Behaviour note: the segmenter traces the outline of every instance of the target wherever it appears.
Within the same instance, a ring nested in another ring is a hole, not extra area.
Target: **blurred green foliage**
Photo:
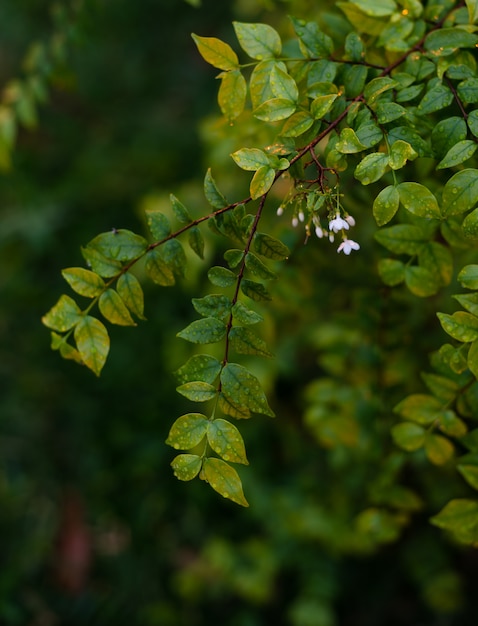
[[[441,342],[432,301],[417,308],[403,291],[381,287],[377,274],[372,285],[369,268],[381,256],[373,236],[369,190],[357,186],[350,212],[364,216],[358,227],[364,253],[351,261],[309,241],[271,214],[269,226],[294,250],[274,290],[274,315],[265,308],[263,331],[276,356],[273,364],[259,365],[272,405],[281,409],[278,419],[259,418],[241,425],[252,465],[241,472],[251,507],[244,511],[198,484],[180,484],[170,472],[171,451],[164,445],[173,418],[188,405],[174,391],[173,370],[186,360],[189,349],[173,336],[191,320],[190,297],[207,284],[198,261],[179,288],[147,288],[146,321],[134,329],[112,329],[113,353],[100,379],[51,353],[40,319],[64,285],[58,269],[82,262],[78,249],[102,229],[143,227],[143,208],[164,206],[172,189],[199,215],[204,165],[212,165],[228,193],[241,198],[248,181],[228,166],[229,154],[257,135],[252,123],[247,138],[228,134],[228,124],[217,115],[214,74],[201,60],[190,37],[191,32],[231,39],[231,19],[266,21],[286,30],[285,12],[317,18],[325,8],[317,2],[229,2],[164,0],[88,2],[64,8],[72,29],[61,54],[45,72],[48,98],[36,107],[38,125],[20,125],[10,163],[0,177],[0,529],[0,623],[7,625],[137,624],[147,626],[201,625],[215,621],[229,626],[284,625],[303,626],[470,626],[475,623],[474,588],[478,563],[476,553],[448,541],[427,519],[451,498],[469,491],[447,467],[432,468],[419,452],[410,459],[395,447],[390,435],[392,408],[404,395],[421,389],[420,372],[428,366],[425,356]],[[5,24],[0,41],[0,86],[29,74],[22,62],[33,41],[49,45],[58,30],[58,8],[35,0],[5,0],[0,6],[0,23]],[[208,249],[208,259],[220,258],[222,250]]]

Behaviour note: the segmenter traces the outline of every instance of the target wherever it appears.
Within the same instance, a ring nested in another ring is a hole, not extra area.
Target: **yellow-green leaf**
[[[176,449],[188,450],[194,447],[200,443],[206,434],[209,421],[205,415],[198,413],[188,413],[178,418],[171,427],[167,438],[166,443]]]
[[[200,456],[192,454],[181,454],[176,456],[171,463],[175,477],[182,481],[189,481],[195,478],[200,472],[202,465],[202,459]]]
[[[248,465],[243,438],[237,428],[232,424],[226,420],[222,419],[216,419],[209,422],[207,433],[208,442],[212,449],[223,459],[228,462],[233,462]]]
[[[234,69],[238,67],[238,59],[237,55],[231,47],[226,43],[217,38],[211,37],[202,37],[192,33],[192,37],[197,47],[199,52],[206,62],[219,69],[226,70]]]
[[[62,270],[62,275],[74,291],[79,294],[86,297],[94,297],[100,294],[105,284],[103,279],[99,275],[92,271],[78,267],[73,267]]]
[[[208,482],[213,489],[225,498],[227,498],[240,505],[245,507],[249,506],[247,500],[245,499],[240,478],[236,470],[229,465],[224,460],[213,458],[205,458],[200,477]]]
[[[144,296],[142,288],[137,278],[129,272],[121,275],[117,282],[117,292],[130,311],[140,319],[144,320]]]
[[[75,327],[74,336],[77,347],[82,359],[86,366],[99,376],[106,360],[109,351],[110,343],[109,337],[106,329],[102,322],[91,316],[84,316]]]
[[[101,313],[111,323],[124,326],[135,326],[136,324],[124,302],[118,293],[113,289],[108,289],[102,293],[99,299],[98,304]]]
[[[52,309],[42,317],[42,323],[49,328],[61,332],[66,332],[75,326],[82,318],[82,312],[74,300],[70,297],[66,295],[62,295]]]

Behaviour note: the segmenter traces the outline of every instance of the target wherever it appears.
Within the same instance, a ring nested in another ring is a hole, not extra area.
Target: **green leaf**
[[[378,271],[381,278],[384,283],[389,286],[395,286],[401,283],[405,280],[405,264],[399,260],[391,259],[380,259],[378,266]]]
[[[99,376],[108,355],[110,343],[109,337],[105,326],[98,320],[91,316],[83,316],[75,327],[74,336],[77,348],[85,365],[90,369],[98,376]]]
[[[214,37],[201,37],[195,34],[191,34],[192,37],[197,47],[199,52],[206,62],[219,69],[226,70],[237,68],[239,64],[237,55],[228,44]]]
[[[315,119],[322,119],[331,109],[334,103],[338,96],[338,94],[330,94],[326,95],[320,95],[314,98],[310,106],[310,111],[312,115]]]
[[[142,237],[126,229],[119,229],[110,231],[99,235],[89,242],[88,248],[98,251],[102,255],[110,259],[120,261],[130,261],[143,255],[147,249],[148,245],[146,240]]]
[[[232,121],[240,116],[244,109],[246,100],[247,90],[247,84],[245,79],[240,70],[238,69],[224,72],[220,75],[221,81],[220,87],[218,93],[218,103],[222,113],[230,121]]]
[[[440,528],[453,533],[460,541],[470,544],[475,544],[478,540],[478,502],[473,500],[465,499],[454,499],[449,502],[438,514],[430,519],[431,523]]]
[[[467,360],[468,368],[474,377],[478,379],[478,341],[474,340],[468,351],[468,355]]]
[[[478,137],[478,109],[475,110],[470,112],[467,122],[470,129],[470,130],[475,137]],[[463,122],[465,125],[465,129],[466,129],[466,125],[463,120]],[[465,131],[465,138],[466,136],[466,130]]]
[[[478,292],[475,292],[471,294],[463,294],[451,296],[458,301],[463,308],[474,315],[478,316]],[[476,280],[478,281],[478,277]]]
[[[391,220],[397,212],[399,205],[399,194],[397,189],[394,185],[389,185],[380,191],[373,204],[373,214],[376,221],[379,226],[383,226]]]
[[[184,276],[184,271],[187,264],[186,256],[182,245],[177,239],[171,239],[162,244],[160,250],[160,254],[163,260],[173,273],[180,276]]]
[[[226,325],[221,321],[212,317],[206,317],[206,318],[194,321],[176,335],[192,343],[203,344],[215,343],[223,339],[226,334]]]
[[[268,155],[260,149],[254,148],[243,148],[231,154],[231,156],[237,165],[242,169],[248,171],[256,171],[264,166],[270,167],[270,159]]]
[[[52,332],[52,349],[58,349],[62,357],[67,360],[72,360],[81,365],[85,365],[78,350],[66,342],[65,338]]]
[[[473,487],[474,489],[478,490],[478,465],[462,464],[458,464],[457,468],[460,473],[465,479],[469,485]]]
[[[254,301],[271,300],[272,298],[267,289],[260,283],[247,279],[243,279],[241,283],[241,289],[242,293]]]
[[[392,427],[391,433],[394,440],[397,445],[407,451],[411,452],[419,449],[424,446],[426,430],[421,426],[410,422],[403,422],[405,423],[398,424]]]
[[[205,247],[204,239],[198,226],[194,226],[190,228],[188,236],[188,242],[190,247],[200,259],[204,259],[204,245]]]
[[[355,0],[350,3],[356,6],[363,11],[366,15],[374,17],[383,17],[392,15],[393,13],[397,11],[397,6],[395,0],[381,0],[378,2],[375,0]]]
[[[164,260],[160,251],[158,248],[154,248],[145,255],[146,260],[145,269],[147,275],[157,284],[163,286],[171,286],[175,284],[174,274],[168,264]]]
[[[465,236],[469,238],[474,239],[478,238],[478,209],[475,209],[467,215],[463,221],[462,225],[462,229]]]
[[[404,254],[414,255],[418,253],[423,246],[428,240],[427,235],[417,226],[405,224],[398,224],[380,230],[374,234],[377,241],[387,249],[397,254]]]
[[[170,200],[173,211],[176,217],[180,223],[184,225],[192,222],[192,218],[189,212],[185,206],[179,200],[174,194],[170,194]]]
[[[378,152],[367,154],[357,166],[355,170],[354,175],[363,185],[367,185],[377,181],[383,176],[388,166],[388,155]]]
[[[402,140],[410,144],[417,154],[422,157],[432,157],[432,152],[428,144],[416,131],[406,126],[399,126],[389,129],[388,136],[389,144],[391,145],[398,140]]]
[[[354,130],[350,128],[344,128],[340,134],[339,141],[336,143],[335,148],[338,151],[345,154],[350,154],[360,152],[366,149],[366,147],[359,140]]]
[[[372,79],[366,86],[364,90],[364,96],[369,105],[372,105],[379,97],[381,95],[387,91],[396,87],[397,86],[397,82],[389,77],[384,76]]]
[[[441,435],[433,434],[429,434],[426,438],[424,449],[427,457],[434,465],[443,465],[453,458],[454,452],[454,446],[450,441]]]
[[[478,265],[471,264],[464,267],[459,273],[457,277],[458,280],[462,286],[467,289],[478,289]]]
[[[396,140],[392,145],[390,149],[389,158],[389,164],[392,170],[397,170],[403,168],[408,160],[414,160],[417,156],[417,154],[410,144],[401,140]]]
[[[176,456],[171,463],[175,477],[182,481],[189,481],[195,478],[199,473],[202,467],[203,460],[200,456],[192,454],[181,454]]]
[[[272,271],[252,252],[248,252],[245,258],[245,263],[247,268],[251,273],[253,275],[259,278],[265,280],[269,280],[274,279],[278,276]]]
[[[255,233],[253,241],[253,249],[259,254],[267,258],[274,260],[282,260],[287,259],[290,253],[288,247],[279,240],[265,233],[257,232]]]
[[[61,332],[66,332],[75,326],[82,318],[82,312],[74,300],[70,297],[66,295],[62,295],[54,306],[42,318],[42,323],[49,328]]]
[[[118,280],[117,285],[117,292],[124,302],[130,311],[140,319],[144,320],[144,297],[142,288],[136,276],[128,272],[129,273],[122,274]]]
[[[443,120],[439,121],[432,131],[431,138],[434,149],[438,155],[445,155],[453,146],[466,138],[467,134],[467,128],[466,123],[463,118],[457,116],[453,116]]]
[[[437,414],[442,410],[442,403],[436,398],[430,395],[422,394],[413,394],[408,396],[394,407],[394,412],[398,413],[402,418],[423,425],[432,424],[437,418]]]
[[[442,28],[432,31],[426,38],[424,44],[425,50],[432,52],[434,55],[443,56],[449,55],[459,48],[475,47],[478,42],[478,36],[461,28],[455,27],[449,28]]]
[[[437,242],[433,241],[424,245],[420,250],[418,254],[419,264],[426,269],[431,272],[437,282],[441,286],[447,286],[451,281],[453,270],[453,258],[449,248]]]
[[[217,389],[210,384],[202,381],[192,381],[179,386],[176,388],[177,392],[193,402],[204,402],[213,399],[217,394]]]
[[[99,309],[102,315],[111,323],[124,326],[137,326],[130,314],[128,309],[119,294],[115,290],[110,288],[103,292],[100,297],[98,303]]]
[[[237,277],[235,273],[230,270],[226,268],[219,266],[214,266],[208,270],[208,278],[211,283],[216,286],[221,287],[226,287],[231,286],[236,283]]]
[[[296,110],[296,104],[290,100],[282,98],[272,98],[267,100],[258,106],[253,112],[254,117],[266,122],[275,122],[283,120],[291,116]]]
[[[353,65],[345,68],[342,73],[342,79],[345,89],[345,93],[348,98],[355,98],[362,94],[365,85],[367,80],[368,70],[364,65]]]
[[[256,355],[266,357],[270,357],[274,356],[268,350],[265,342],[257,336],[254,332],[247,328],[237,326],[232,328],[229,334],[229,338],[232,345],[238,354]]]
[[[228,363],[223,369],[220,376],[222,392],[234,406],[245,407],[252,412],[259,413],[274,417],[274,414],[268,405],[266,397],[257,378],[244,367],[234,363]]]
[[[211,294],[201,298],[193,298],[192,303],[196,311],[201,315],[205,317],[213,317],[224,321],[230,316],[232,303],[230,298],[224,295],[215,294]]]
[[[464,421],[457,417],[454,411],[450,410],[445,410],[440,413],[439,418],[439,428],[442,432],[451,437],[459,438],[463,436],[467,433],[467,427]]]
[[[245,325],[252,325],[263,321],[263,317],[256,312],[250,309],[245,305],[239,301],[234,304],[232,310],[234,319],[240,324]]]
[[[475,316],[467,312],[457,311],[451,315],[438,312],[437,315],[444,330],[453,338],[461,342],[471,342],[478,339],[478,317]]]
[[[225,498],[227,498],[240,505],[246,507],[250,506],[244,496],[241,481],[235,469],[220,459],[212,458],[205,458],[203,464],[201,474],[201,478],[207,481],[214,490]]]
[[[243,261],[244,257],[244,250],[240,249],[228,249],[224,254],[224,258],[230,268],[235,268]]]
[[[465,0],[466,5],[468,10],[469,22],[471,24],[473,24],[478,21],[478,0]]]
[[[421,115],[428,115],[431,113],[438,111],[447,107],[453,102],[453,93],[446,85],[438,84],[427,91],[418,105],[417,112]]]
[[[221,392],[218,398],[218,409],[226,415],[230,416],[236,419],[249,419],[251,416],[251,412],[246,406],[234,404],[234,401],[227,397]]]
[[[270,83],[270,78],[273,67],[278,66],[285,70],[286,66],[281,62],[270,59],[268,59],[257,64],[253,70],[250,78],[249,89],[253,110],[264,102],[273,98],[274,96]]]
[[[219,190],[213,177],[210,168],[208,168],[204,181],[204,193],[206,198],[209,203],[213,208],[220,209],[226,207],[228,203],[225,198]]]
[[[244,205],[240,204],[234,210],[219,214],[214,217],[214,224],[217,230],[223,235],[242,245],[244,238],[244,231],[242,225],[242,220],[244,216]]]
[[[250,184],[250,190],[251,198],[254,200],[262,196],[270,190],[275,180],[276,173],[274,169],[269,166],[264,165],[257,170],[254,175]]]
[[[299,111],[290,116],[286,121],[281,131],[281,137],[297,137],[310,129],[314,122],[314,117],[311,116],[309,112],[303,111]],[[288,165],[280,169],[286,169],[290,166]]]
[[[348,33],[345,39],[344,49],[348,60],[357,61],[355,62],[362,61],[365,54],[365,48],[364,44],[362,40],[358,34],[352,31],[353,32]]]
[[[448,217],[461,214],[473,208],[478,203],[478,169],[472,169],[468,168],[455,173],[447,182],[443,190],[442,201],[443,213],[445,217]]]
[[[281,55],[282,45],[280,37],[276,30],[268,24],[256,23],[243,23],[234,21],[233,26],[240,45],[245,52],[252,58],[260,60],[267,59]]]
[[[161,211],[153,209],[146,209],[145,214],[147,219],[147,223],[153,237],[156,241],[160,241],[166,238],[171,234],[171,230],[169,220]]]
[[[392,102],[378,102],[375,108],[375,112],[377,117],[377,121],[381,124],[388,123],[397,119],[402,116],[406,113],[406,109],[400,105],[396,103]]]
[[[457,395],[459,388],[457,383],[449,378],[430,373],[421,372],[421,376],[430,391],[440,400],[444,402],[444,404],[452,402]]]
[[[371,123],[366,123],[359,126],[356,131],[356,135],[361,144],[363,144],[366,148],[370,148],[378,143],[382,140],[383,134],[379,127],[373,122],[369,122]]]
[[[307,22],[293,17],[289,17],[296,33],[300,40],[301,49],[305,56],[313,58],[320,58],[324,57],[328,58],[333,52],[333,42],[331,38],[320,30],[318,23],[315,21]]]
[[[439,219],[441,215],[440,209],[437,201],[434,195],[423,185],[413,182],[406,182],[398,184],[397,188],[402,205],[411,213],[420,217],[428,219],[435,218]]]
[[[100,294],[105,285],[104,280],[94,272],[78,267],[73,267],[62,270],[62,275],[74,291],[79,294],[86,297],[94,297]]]
[[[435,274],[435,273],[424,267],[416,266],[405,266],[405,282],[410,291],[415,295],[419,297],[428,297],[437,293],[440,287],[440,283]]]
[[[180,417],[175,421],[170,430],[165,443],[177,449],[188,450],[193,448],[201,442],[205,436],[207,432],[209,421],[205,415],[198,413],[189,413]]]
[[[271,72],[270,81],[271,88],[273,93],[276,98],[282,98],[293,102],[297,102],[299,94],[297,85],[294,79],[278,65],[274,65]]]
[[[226,461],[248,465],[243,438],[237,428],[228,421],[221,419],[216,419],[209,422],[207,434],[208,442],[211,448],[221,457]]]
[[[97,274],[103,277],[108,278],[114,277],[120,273],[123,265],[118,261],[106,257],[96,250],[88,247],[83,247],[81,250],[83,256],[89,267]]]
[[[211,384],[213,384],[220,372],[222,367],[220,362],[214,357],[204,354],[199,355],[195,355],[188,360],[187,363],[180,367],[175,373],[176,378],[181,385],[189,382],[200,381]]]
[[[478,146],[473,140],[462,140],[457,143],[446,153],[445,157],[441,160],[437,166],[437,169],[441,169],[453,167],[464,162],[473,156]]]

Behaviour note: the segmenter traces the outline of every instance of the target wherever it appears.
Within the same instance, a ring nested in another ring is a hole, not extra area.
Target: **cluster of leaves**
[[[289,253],[283,242],[258,229],[271,188],[280,178],[288,186],[282,206],[291,207],[294,225],[303,224],[308,237],[313,231],[332,240],[339,233],[346,255],[359,246],[346,238],[353,222],[348,214],[350,178],[375,190],[372,212],[379,229],[375,239],[395,257],[380,259],[378,270],[383,282],[391,288],[404,283],[411,293],[424,299],[452,283],[455,262],[473,251],[477,238],[478,169],[473,166],[478,140],[478,75],[476,59],[478,3],[443,0],[423,4],[417,0],[356,0],[337,3],[345,17],[337,18],[345,34],[341,47],[317,23],[291,18],[293,37],[283,44],[280,34],[268,24],[233,23],[239,45],[249,58],[244,64],[230,45],[214,37],[192,36],[205,61],[220,71],[219,106],[226,119],[239,125],[252,119],[263,127],[271,141],[266,145],[240,148],[231,155],[238,167],[253,174],[247,199],[228,204],[208,170],[204,183],[205,197],[214,210],[195,220],[174,196],[171,204],[180,226],[173,232],[166,216],[154,210],[147,215],[153,243],[129,231],[117,230],[97,236],[82,250],[90,269],[72,268],[63,272],[74,291],[93,300],[83,311],[69,296],[63,296],[42,321],[53,330],[52,346],[66,358],[73,358],[100,374],[110,346],[105,326],[89,313],[95,302],[108,322],[130,326],[143,317],[143,295],[138,279],[129,271],[142,259],[146,273],[157,285],[170,285],[183,274],[187,258],[179,237],[187,232],[191,249],[202,258],[204,241],[199,225],[207,220],[213,233],[230,239],[236,247],[224,253],[225,265],[209,268],[208,277],[213,286],[227,291],[192,300],[200,317],[178,335],[196,345],[223,343],[222,357],[197,353],[178,371],[179,392],[193,402],[209,402],[210,410],[181,416],[171,428],[167,443],[184,452],[173,460],[174,473],[183,481],[199,476],[225,497],[246,506],[239,475],[228,463],[248,463],[238,428],[223,417],[248,418],[253,413],[273,415],[257,377],[242,365],[230,360],[231,354],[271,356],[264,342],[249,328],[262,318],[244,302],[272,299],[265,283],[276,275],[266,262],[286,259]],[[478,326],[475,294],[455,297],[467,311],[438,315],[443,328],[460,346],[445,344],[432,360],[437,373],[423,375],[431,394],[410,395],[395,408],[404,421],[392,430],[396,442],[407,451],[424,450],[431,463],[447,463],[453,455],[452,438],[471,452],[460,459],[458,468],[472,487],[476,488],[476,437],[466,424],[476,416]],[[478,503],[474,500],[454,500],[433,521],[468,543],[476,543]],[[467,263],[458,270],[458,279],[465,288],[477,289],[476,266]],[[76,347],[67,341],[73,335]]]
[[[0,170],[6,170],[10,167],[11,155],[17,137],[19,126],[30,130],[36,126],[38,122],[37,107],[47,101],[49,89],[48,84],[55,69],[64,63],[69,45],[76,34],[76,22],[82,8],[82,2],[78,2],[73,6],[69,7],[57,5],[52,8],[52,17],[54,24],[54,31],[48,41],[36,41],[31,44],[23,60],[22,68],[23,76],[11,80],[5,85],[0,93]]]

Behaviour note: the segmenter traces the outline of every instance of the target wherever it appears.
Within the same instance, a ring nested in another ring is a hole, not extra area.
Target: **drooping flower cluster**
[[[305,229],[308,237],[310,234],[312,226],[318,239],[328,238],[330,242],[334,242],[335,236],[341,232],[342,240],[337,249],[337,252],[342,252],[346,255],[350,255],[351,251],[360,249],[360,244],[353,240],[348,238],[346,233],[356,224],[355,219],[350,215],[338,209],[333,215],[329,217],[328,226],[324,227],[317,213],[313,213],[307,223],[305,213],[301,210],[292,217],[292,226],[296,227],[301,223],[305,222]],[[285,212],[282,206],[277,209],[277,215],[280,216]]]

